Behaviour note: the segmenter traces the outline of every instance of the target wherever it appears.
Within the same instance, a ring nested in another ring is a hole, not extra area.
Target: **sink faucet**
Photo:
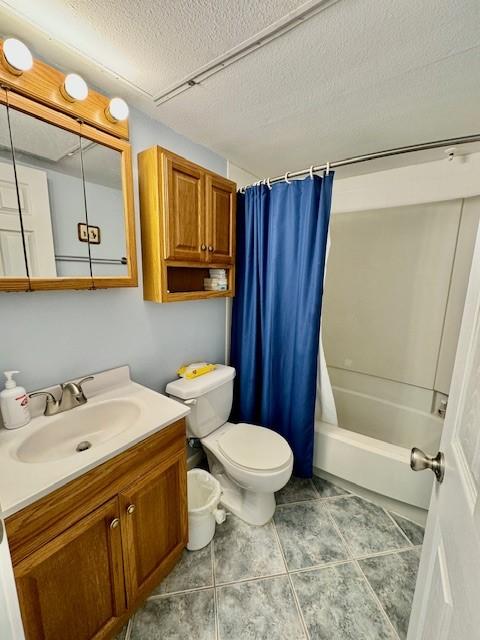
[[[50,416],[73,409],[86,403],[87,399],[83,393],[82,385],[86,382],[94,379],[94,376],[88,376],[77,383],[73,382],[64,383],[60,385],[62,392],[60,400],[57,400],[52,393],[42,391],[29,394],[30,398],[38,396],[46,396],[46,402],[44,412],[44,416]]]

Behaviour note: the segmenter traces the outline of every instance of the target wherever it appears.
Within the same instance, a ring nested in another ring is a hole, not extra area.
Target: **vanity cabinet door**
[[[126,609],[120,519],[118,499],[114,498],[84,518],[15,566],[15,576],[25,632],[27,640],[90,640],[110,637],[119,617]]]
[[[180,556],[187,541],[186,457],[183,451],[168,460],[119,495],[122,512],[122,532],[124,543],[125,564],[128,599],[129,606],[157,586],[161,579],[168,574]]]
[[[236,187],[235,183],[217,176],[206,175],[207,242],[208,262],[213,263],[233,263],[235,252],[235,222],[236,200]]]
[[[206,249],[204,192],[204,176],[202,170],[195,165],[185,160],[166,156],[164,160],[165,192],[166,258],[192,262],[205,261]]]

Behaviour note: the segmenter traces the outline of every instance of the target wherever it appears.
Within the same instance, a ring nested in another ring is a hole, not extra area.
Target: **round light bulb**
[[[61,88],[61,92],[65,99],[72,102],[75,101],[82,101],[86,99],[88,95],[88,87],[84,79],[79,75],[75,73],[70,73],[65,77],[64,82]]]
[[[113,97],[110,101],[108,106],[105,112],[107,119],[112,122],[116,122],[123,121],[127,119],[129,114],[129,108],[127,103],[123,99],[118,97]]]
[[[33,65],[33,58],[31,52],[25,44],[16,38],[7,38],[3,43],[3,56],[7,69],[16,75],[21,75],[22,73],[31,69]]]

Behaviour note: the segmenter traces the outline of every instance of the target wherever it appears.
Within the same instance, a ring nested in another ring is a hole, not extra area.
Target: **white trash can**
[[[187,546],[188,550],[197,550],[206,546],[214,536],[216,523],[220,523],[224,522],[226,518],[226,514],[224,510],[218,508],[221,495],[221,487],[219,482],[208,472],[200,469],[193,469],[187,472],[188,504],[189,538]]]

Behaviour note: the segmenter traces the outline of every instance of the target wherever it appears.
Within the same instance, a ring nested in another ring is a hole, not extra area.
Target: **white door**
[[[17,278],[26,277],[26,270],[24,250],[23,246],[18,206],[18,200],[13,169],[12,165],[4,163],[0,163],[0,277],[4,277]]]
[[[41,277],[57,277],[47,179],[47,174],[43,171],[24,166],[17,166],[17,175],[26,249],[30,275]],[[1,162],[0,167],[0,277],[21,277],[26,275],[23,245],[18,210],[18,204],[14,174],[11,164]]]
[[[480,388],[480,233],[477,237],[452,381],[450,398],[440,447],[445,456],[445,475],[442,483],[435,482],[431,502],[408,635],[408,640],[480,640]]]

